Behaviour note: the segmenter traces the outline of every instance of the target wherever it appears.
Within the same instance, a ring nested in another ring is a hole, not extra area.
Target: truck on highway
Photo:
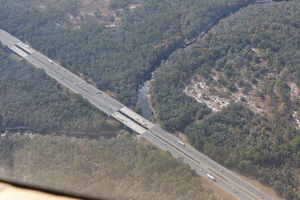
[[[212,175],[208,174],[207,173],[207,177],[212,180],[216,182],[216,180]]]
[[[53,64],[53,61],[49,59],[48,60],[49,62]]]
[[[116,115],[117,118],[123,122],[125,121],[120,117],[121,116]]]

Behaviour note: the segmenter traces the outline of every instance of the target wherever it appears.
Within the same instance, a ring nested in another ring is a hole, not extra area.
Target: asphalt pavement
[[[236,197],[243,200],[254,199],[266,199],[271,200],[272,198],[261,192],[261,190],[250,184],[241,178],[190,146],[186,145],[171,134],[157,126],[131,110],[124,105],[103,92],[99,90],[68,70],[62,67],[42,54],[36,51],[8,33],[0,29],[0,41],[37,68],[41,68],[45,70],[47,74],[53,78],[58,82],[76,93],[81,94],[84,98],[88,99],[90,103],[138,133],[153,143],[153,144],[166,151],[170,151],[175,158],[182,157],[184,162],[189,164],[194,169],[204,178],[209,178],[205,175],[209,173],[216,178],[215,184],[221,188],[227,191]]]

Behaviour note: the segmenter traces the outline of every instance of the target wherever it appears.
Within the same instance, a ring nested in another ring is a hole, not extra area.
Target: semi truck
[[[207,173],[207,177],[212,180],[216,182],[216,180],[212,175],[208,174]]]
[[[123,122],[125,121],[119,116],[117,114],[116,117],[122,121]]]

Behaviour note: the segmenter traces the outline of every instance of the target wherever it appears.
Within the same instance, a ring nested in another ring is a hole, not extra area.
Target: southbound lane
[[[263,197],[266,199],[272,199],[263,193],[258,189],[209,158],[189,146],[183,146],[178,143],[178,139],[171,134],[156,126],[141,116],[135,113],[134,114],[121,103],[105,94],[94,87],[88,84],[79,77],[50,60],[45,56],[27,46],[26,48],[30,49],[29,55],[23,54],[25,59],[36,67],[45,69],[46,73],[55,79],[60,83],[75,92],[83,95],[83,97],[89,100],[92,104],[126,125],[149,140],[158,147],[171,152],[174,157],[183,157],[185,162],[189,164],[192,168],[196,169],[199,174],[207,178],[204,173],[212,173],[217,179],[216,184],[220,187],[236,196],[238,199],[253,199],[253,197],[259,199]],[[4,31],[0,29],[0,39],[3,44],[8,45],[13,52],[15,50],[14,45],[17,44],[21,48],[25,48],[23,44],[18,44],[22,42]],[[119,110],[122,110],[127,113],[138,119],[131,119],[119,112]],[[234,191],[232,186],[238,187],[240,189]],[[198,168],[203,166],[202,173]],[[148,132],[147,129],[151,129]],[[140,124],[145,126],[138,125]]]

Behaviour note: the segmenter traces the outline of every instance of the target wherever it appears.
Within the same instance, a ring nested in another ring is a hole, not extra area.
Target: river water
[[[147,93],[149,89],[150,85],[150,81],[148,79],[138,91],[138,102],[140,103],[142,110],[143,117],[147,119],[148,120],[150,120],[152,114],[149,105],[149,99],[147,95]]]
[[[145,82],[144,82],[138,91],[138,102],[139,102],[141,106],[142,112],[143,117],[151,121],[152,110],[151,112],[149,104],[149,99],[147,95],[148,92],[150,87],[150,81],[148,80]],[[211,27],[211,30],[214,32],[216,32],[218,28],[216,24],[215,26]],[[186,50],[188,46],[189,48],[189,45],[183,48]],[[157,67],[154,68],[157,69]],[[151,74],[153,73],[152,71]]]
[[[149,99],[147,95],[148,91],[150,87],[150,81],[146,79],[147,80],[138,91],[138,101],[141,105],[143,117],[151,121],[150,119],[152,114],[149,104]],[[248,4],[242,5],[237,7],[218,17],[212,22],[211,22],[203,32],[201,32],[199,36],[195,37],[196,39],[191,39],[193,42],[190,43],[186,46],[184,46],[185,51],[187,47],[192,43],[199,37],[203,37],[201,36],[209,30],[211,30],[214,32],[216,32],[218,30],[218,26],[217,25],[219,21],[220,20],[225,18],[228,17],[231,12],[235,13],[237,11],[241,8],[249,5],[254,3],[250,3]],[[270,1],[268,0],[264,1],[261,1],[261,3],[265,3]],[[275,0],[276,2],[281,0]],[[154,68],[156,70],[158,66]],[[150,72],[152,74],[153,72],[154,71]]]

